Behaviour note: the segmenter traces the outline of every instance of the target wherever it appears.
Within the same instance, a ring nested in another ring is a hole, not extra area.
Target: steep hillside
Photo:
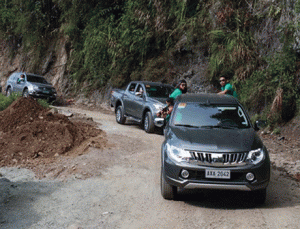
[[[67,66],[66,64],[68,59],[68,56],[65,48],[66,42],[66,38],[62,37],[62,38],[53,41],[54,44],[47,50],[45,54],[38,63],[40,64],[37,70],[34,70],[34,65],[36,65],[36,61],[33,59],[32,52],[25,52],[22,47],[18,49],[17,53],[11,58],[11,52],[9,42],[1,39],[0,60],[0,83],[4,91],[6,81],[10,74],[14,72],[23,71],[35,73],[40,74],[45,76],[47,80],[53,84],[58,90],[61,95],[66,95],[71,86],[70,81],[65,74]]]
[[[182,78],[187,80],[190,92],[215,92],[219,87],[218,79],[222,76],[229,76],[237,91],[241,102],[253,113],[267,119],[273,128],[282,122],[286,122],[297,113],[299,80],[298,67],[299,63],[298,44],[299,25],[298,0],[250,0],[202,1],[204,0],[170,1],[159,0],[149,1],[120,0],[104,1],[71,1],[46,0],[26,2],[22,4],[17,1],[0,3],[1,18],[0,35],[1,39],[0,78],[2,87],[11,72],[24,71],[41,74],[54,84],[62,97],[80,96],[80,100],[99,104],[108,98],[110,88],[122,86],[131,80],[149,80],[173,83]]]

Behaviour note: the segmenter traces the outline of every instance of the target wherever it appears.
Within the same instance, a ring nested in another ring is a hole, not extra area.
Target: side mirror
[[[156,117],[154,120],[154,122],[155,126],[159,127],[163,127],[165,122],[164,118],[162,118]]]
[[[257,131],[262,128],[266,127],[267,124],[266,121],[262,120],[257,120],[256,122],[255,120],[254,129]]]

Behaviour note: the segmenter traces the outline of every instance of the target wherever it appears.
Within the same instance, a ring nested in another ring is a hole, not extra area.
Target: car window
[[[181,126],[204,127],[223,127],[246,128],[250,127],[249,121],[247,119],[246,115],[243,110],[240,106],[210,105],[206,105],[195,103],[179,103],[175,109],[174,114],[172,120],[173,125]]]
[[[48,82],[42,77],[31,75],[27,75],[27,80],[28,82],[32,82],[39,83],[48,84]]]
[[[169,97],[169,95],[173,92],[174,88],[170,86],[162,85],[145,85],[146,89],[147,96],[152,97],[161,98],[165,98]]]
[[[144,91],[143,90],[143,89],[142,85],[138,85],[136,92]]]
[[[135,91],[136,83],[131,83],[129,87],[129,91],[130,93],[134,93]]]
[[[141,84],[140,83],[137,87],[136,92],[135,90],[135,95],[142,95],[143,93],[143,88]]]

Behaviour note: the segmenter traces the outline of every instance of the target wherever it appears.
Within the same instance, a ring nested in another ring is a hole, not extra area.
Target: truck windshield
[[[28,82],[32,82],[39,83],[48,84],[48,82],[42,77],[31,75],[27,75],[27,80]]]
[[[170,86],[150,85],[145,85],[147,96],[152,97],[163,98],[167,98],[173,92],[174,88]]]
[[[216,105],[206,105],[195,103],[179,103],[175,109],[172,120],[173,125],[178,126],[205,128],[249,128],[250,126],[248,121],[244,112],[240,106]]]

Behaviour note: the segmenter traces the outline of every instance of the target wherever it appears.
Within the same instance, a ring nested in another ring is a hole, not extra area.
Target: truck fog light
[[[246,179],[249,181],[253,181],[255,177],[253,173],[250,172],[246,174]]]
[[[189,177],[189,172],[188,171],[183,169],[181,172],[181,176],[186,179]]]

